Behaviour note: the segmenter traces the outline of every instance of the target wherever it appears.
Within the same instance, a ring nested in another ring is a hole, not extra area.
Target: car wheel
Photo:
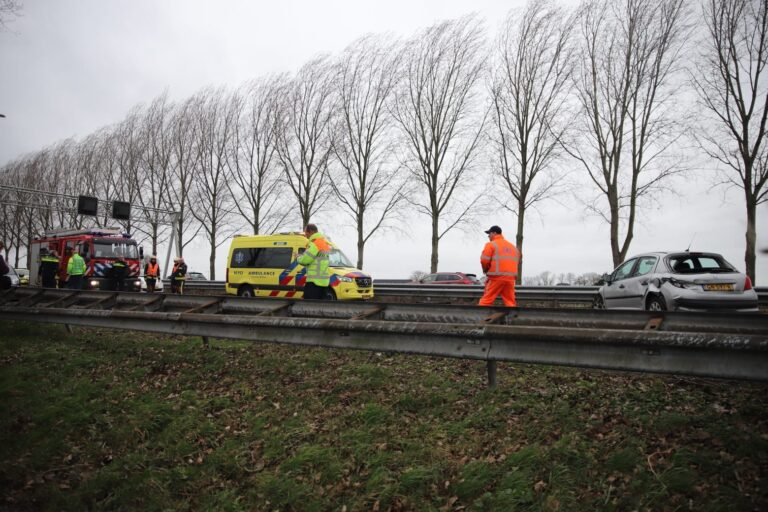
[[[592,305],[593,309],[605,309],[605,305],[603,297],[599,294],[593,299],[593,303]]]
[[[337,300],[337,297],[334,291],[335,290],[329,289],[326,295],[325,300],[328,300],[333,301]]]
[[[646,307],[647,311],[666,311],[667,309],[666,302],[662,296],[654,296],[648,300]]]
[[[246,285],[242,286],[238,289],[238,296],[245,297],[253,297],[255,296],[254,291],[250,286]]]

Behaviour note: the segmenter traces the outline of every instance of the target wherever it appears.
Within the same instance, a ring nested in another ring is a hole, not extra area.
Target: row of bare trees
[[[505,209],[517,216],[516,243],[523,252],[526,214],[547,200],[562,200],[574,190],[586,209],[602,217],[609,228],[611,257],[616,265],[627,257],[641,210],[674,185],[673,176],[693,170],[690,151],[699,147],[719,171],[722,184],[742,189],[747,213],[746,272],[755,278],[756,207],[768,198],[765,135],[768,95],[764,73],[767,52],[768,14],[767,0],[704,0],[700,9],[685,0],[586,0],[572,12],[550,0],[542,0],[511,13],[491,42],[481,21],[472,16],[437,24],[404,41],[370,36],[357,41],[339,56],[315,58],[292,75],[265,76],[235,90],[209,88],[176,103],[164,95],[129,112],[124,120],[78,141],[67,140],[3,166],[0,181],[38,189],[126,200],[148,207],[178,211],[179,253],[197,236],[204,236],[210,248],[210,274],[214,278],[216,249],[244,225],[260,234],[308,222],[322,213],[344,213],[357,232],[357,265],[362,268],[366,242],[385,229],[407,229],[409,213],[417,213],[430,221],[432,273],[439,268],[439,242],[450,231],[474,224],[478,216]],[[68,214],[3,205],[0,234],[10,247],[22,247],[30,237],[56,225],[79,225],[83,220]],[[168,227],[149,217],[134,220],[131,228],[150,239],[153,250],[168,237]]]

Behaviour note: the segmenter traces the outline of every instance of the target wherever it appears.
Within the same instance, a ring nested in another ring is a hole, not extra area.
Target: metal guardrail
[[[375,297],[416,297],[426,300],[435,300],[462,299],[476,302],[484,293],[484,285],[428,285],[413,283],[391,283],[378,281],[373,284]],[[599,287],[534,287],[518,286],[516,290],[516,299],[524,305],[530,302],[541,302],[576,303],[591,304]]]
[[[374,282],[375,295],[391,297],[396,296],[417,297],[480,299],[485,288],[481,285],[427,285],[401,280],[378,280]],[[555,300],[581,302],[591,302],[599,287],[529,287],[521,286],[516,288],[516,297],[521,300]],[[215,290],[223,293],[225,288],[225,281],[214,281],[193,280],[185,282],[185,290]],[[170,286],[170,282],[164,281],[164,286]]]
[[[243,298],[231,296],[206,296],[97,292],[23,288],[0,293],[0,319],[56,323],[190,335],[280,343],[488,360],[490,381],[495,381],[495,361],[504,361],[740,379],[768,380],[768,315],[736,315],[724,313],[654,313],[639,311],[528,309],[427,304],[389,304],[365,302],[338,302]]]
[[[374,280],[374,295],[376,299],[401,297],[431,302],[443,300],[460,299],[467,301],[477,301],[482,295],[485,288],[481,285],[426,285],[405,280]],[[557,306],[564,303],[590,305],[600,286],[517,286],[516,291],[516,297],[523,306],[529,303],[549,303]],[[225,281],[209,281],[195,280],[186,282],[185,289],[192,291],[196,290],[213,291],[224,293]],[[768,287],[755,287],[760,307],[768,307]],[[168,281],[165,285],[170,286]]]

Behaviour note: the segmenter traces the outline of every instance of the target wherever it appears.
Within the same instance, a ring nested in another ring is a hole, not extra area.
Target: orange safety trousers
[[[504,305],[510,307],[516,307],[515,290],[515,281],[490,278],[486,281],[485,291],[479,302],[479,306],[492,306],[497,296],[501,295]]]

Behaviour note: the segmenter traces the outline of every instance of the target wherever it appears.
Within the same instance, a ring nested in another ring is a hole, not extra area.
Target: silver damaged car
[[[737,270],[720,255],[715,253],[687,252],[657,252],[638,255],[624,262],[611,273],[603,276],[604,283],[600,288],[594,302],[595,308],[620,309],[636,309],[654,311],[700,311],[721,310],[747,312],[758,312],[758,299],[749,277]]]

